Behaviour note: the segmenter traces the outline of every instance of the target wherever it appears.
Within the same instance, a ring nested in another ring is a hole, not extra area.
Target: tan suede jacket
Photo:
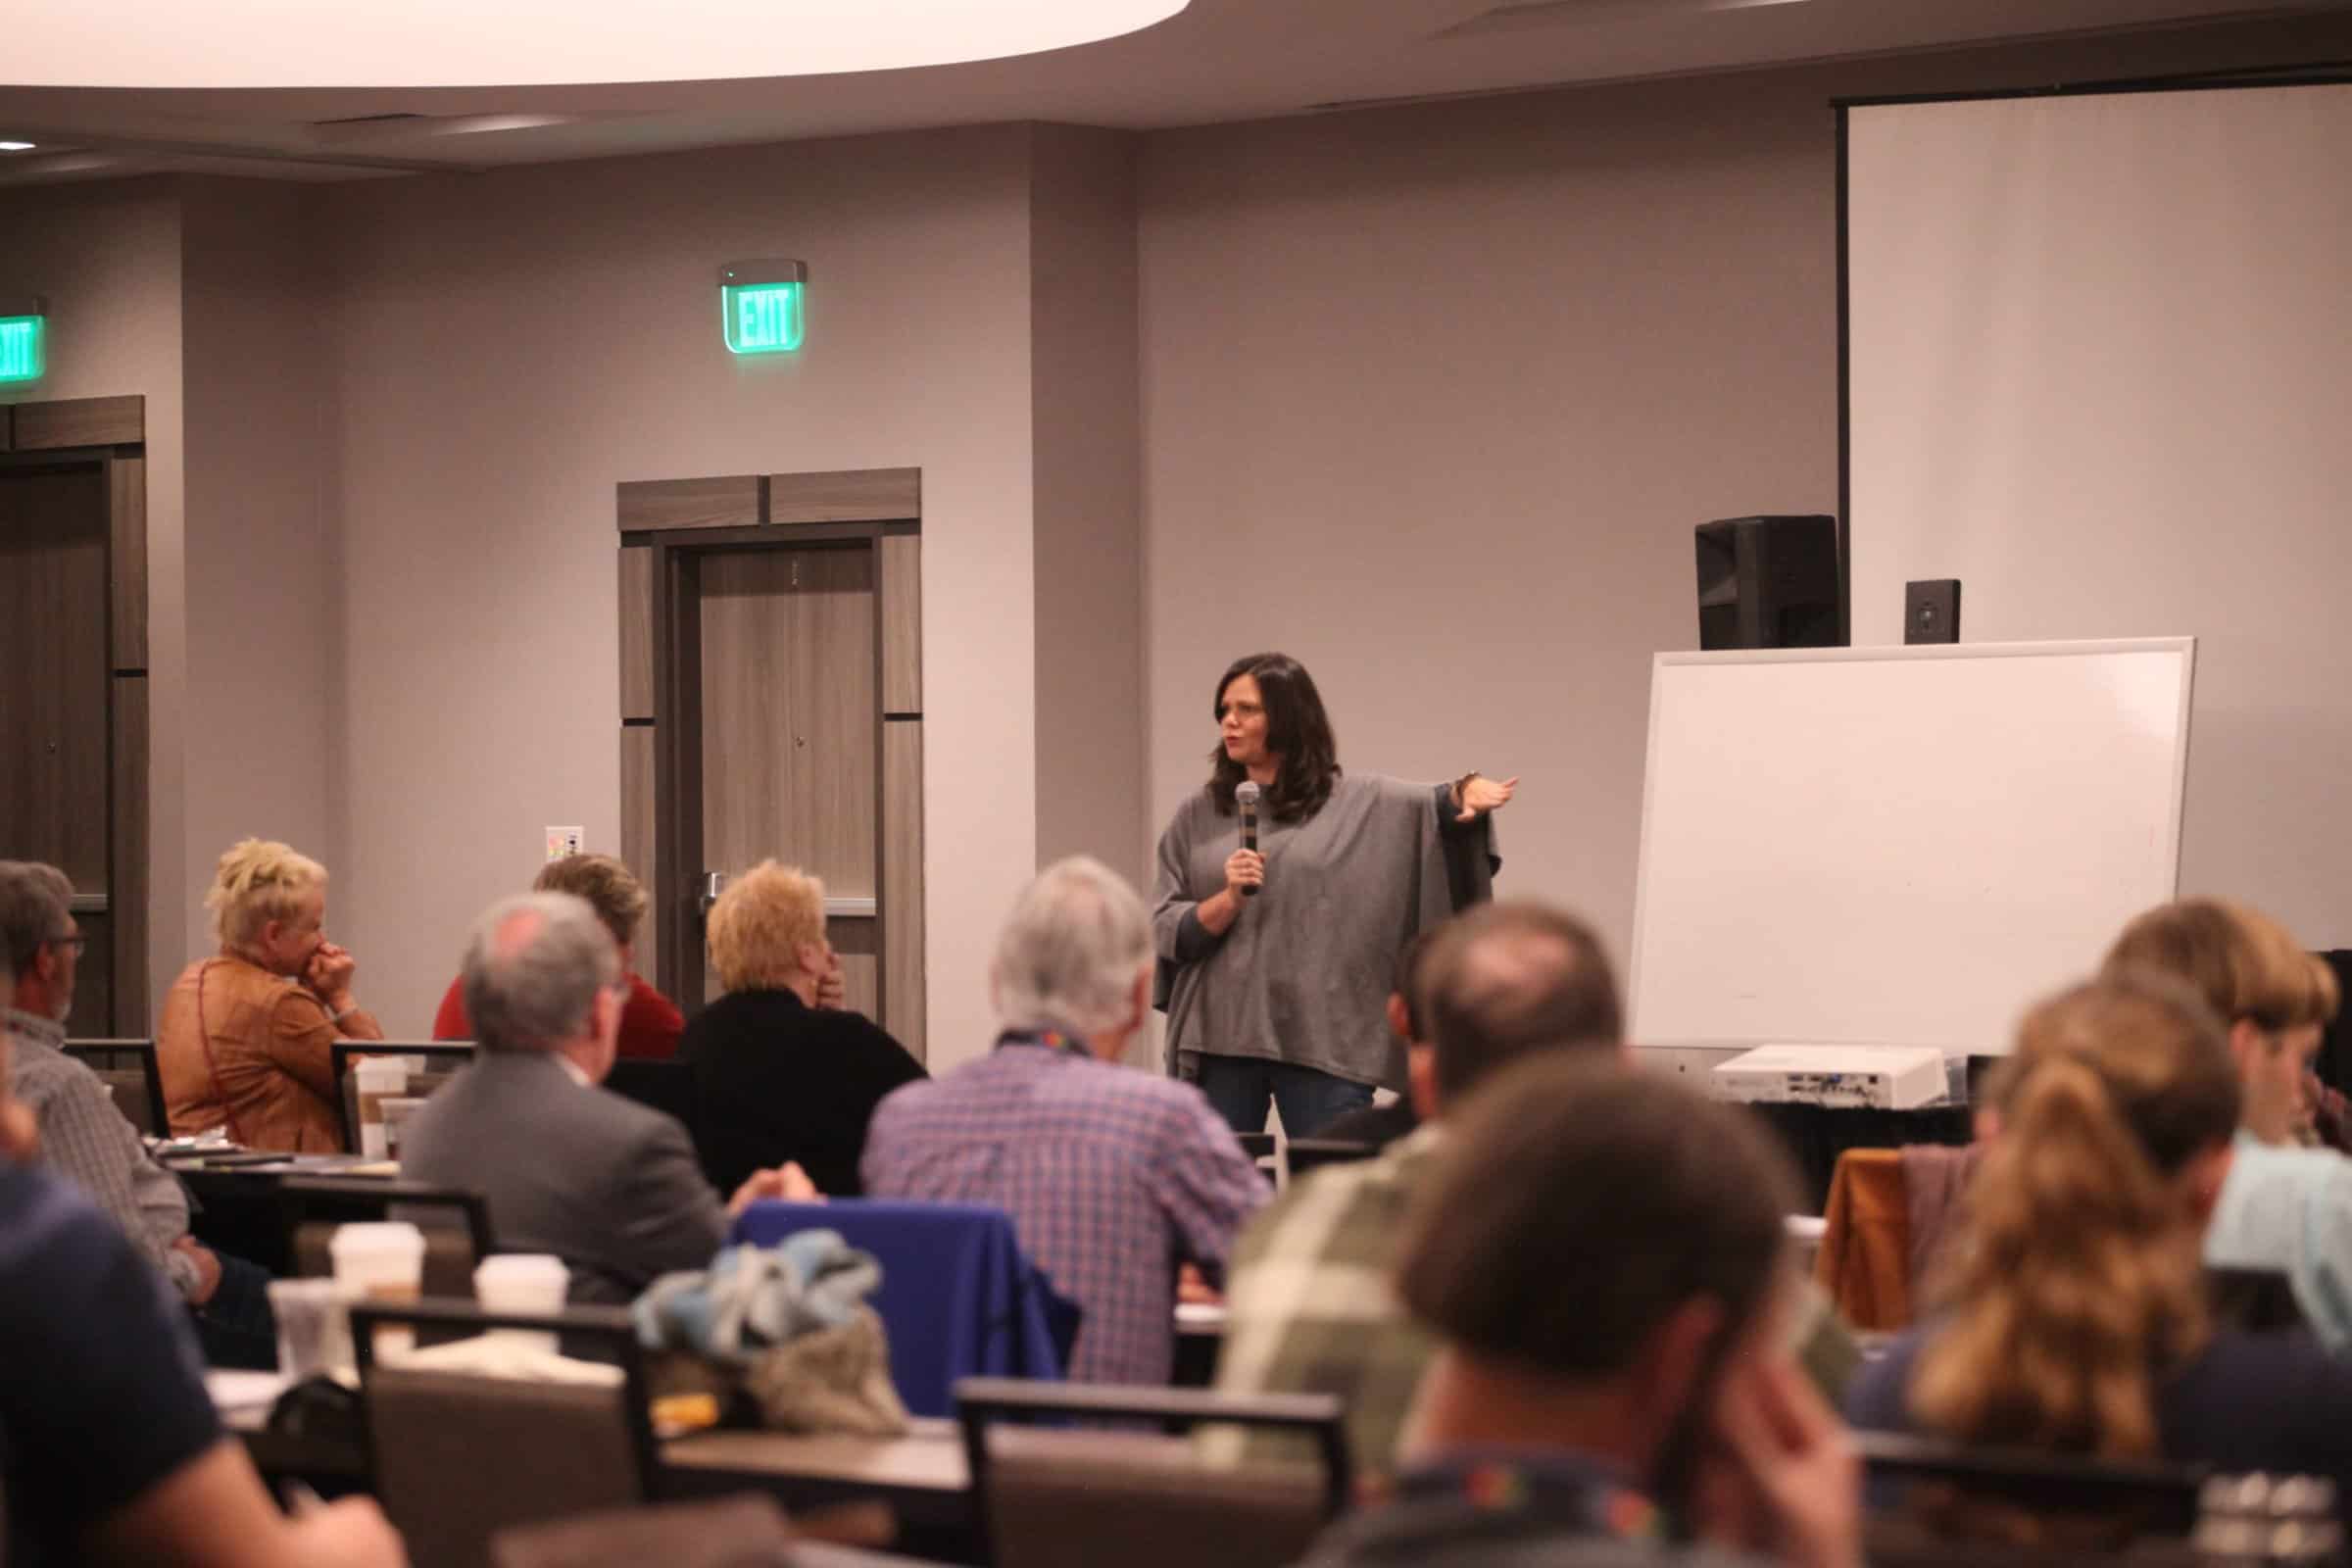
[[[381,1040],[382,1028],[370,1014],[356,1008],[337,1022],[315,994],[294,981],[225,953],[190,965],[175,981],[166,1000],[158,1035],[158,1054],[172,1131],[183,1137],[225,1125],[234,1141],[249,1148],[289,1152],[332,1152],[342,1151],[329,1053],[336,1039]]]

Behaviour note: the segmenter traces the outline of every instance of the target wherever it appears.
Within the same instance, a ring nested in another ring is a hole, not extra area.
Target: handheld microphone
[[[1254,781],[1245,780],[1236,787],[1235,798],[1241,820],[1241,848],[1255,852],[1258,846],[1257,810],[1262,789]],[[1244,886],[1242,891],[1245,897],[1253,897],[1260,891],[1256,885]]]

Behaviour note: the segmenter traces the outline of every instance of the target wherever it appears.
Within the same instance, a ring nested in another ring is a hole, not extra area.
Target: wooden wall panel
[[[95,894],[107,888],[109,827],[101,808],[109,781],[108,498],[102,467],[93,462],[57,469],[0,471],[0,856],[44,861],[64,870],[78,891]]]
[[[14,435],[17,451],[27,451],[141,443],[144,439],[144,399],[139,395],[61,400],[17,405],[14,412]]]
[[[878,1020],[882,1004],[880,972],[877,952],[879,935],[875,918],[834,917],[827,921],[827,936],[840,957],[844,976],[846,1008]]]
[[[656,862],[656,728],[651,725],[626,725],[620,729],[620,814],[619,857],[649,892],[649,906],[634,943],[634,959],[640,973],[650,974],[656,967],[662,922],[668,912],[662,907]]]
[[[920,517],[920,469],[908,467],[768,475],[768,521],[777,524],[906,520]]]
[[[920,535],[891,535],[879,540],[882,633],[882,703],[885,713],[920,713],[922,706],[920,658],[921,644]]]
[[[625,547],[618,550],[619,669],[620,715],[624,720],[655,718],[653,550],[649,547]]]
[[[760,480],[755,474],[672,480],[621,482],[616,488],[619,531],[752,526],[760,522]]]
[[[687,870],[738,872],[771,856],[822,877],[831,895],[876,896],[875,634],[872,555],[866,548],[712,553],[701,562],[704,864]]]
[[[148,934],[150,828],[148,803],[150,692],[145,675],[118,676],[112,682],[112,875],[109,887],[114,986],[112,1034],[126,1038],[152,1038],[155,1029],[148,991]]]
[[[923,754],[920,722],[901,720],[883,723],[883,838],[884,883],[880,905],[885,967],[881,1019],[887,1030],[920,1060],[926,1057],[925,938],[923,897]]]
[[[110,487],[112,598],[110,617],[113,666],[118,670],[143,670],[148,667],[147,514],[144,457],[118,458],[109,465]]]

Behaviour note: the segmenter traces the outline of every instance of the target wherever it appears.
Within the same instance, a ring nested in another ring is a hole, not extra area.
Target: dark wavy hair
[[[1305,668],[1288,655],[1265,652],[1239,659],[1219,677],[1211,711],[1219,720],[1225,691],[1238,676],[1250,675],[1259,687],[1267,717],[1266,748],[1280,760],[1280,769],[1264,803],[1272,821],[1290,822],[1309,818],[1326,803],[1341,772],[1333,730],[1317,688]],[[1221,740],[1211,751],[1212,775],[1203,788],[1220,815],[1234,814],[1234,790],[1249,775],[1227,757]]]

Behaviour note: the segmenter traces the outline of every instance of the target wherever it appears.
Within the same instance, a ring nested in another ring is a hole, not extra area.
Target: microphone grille
[[[1244,807],[1255,808],[1261,797],[1260,785],[1251,780],[1244,780],[1236,787],[1235,798],[1238,804]]]

